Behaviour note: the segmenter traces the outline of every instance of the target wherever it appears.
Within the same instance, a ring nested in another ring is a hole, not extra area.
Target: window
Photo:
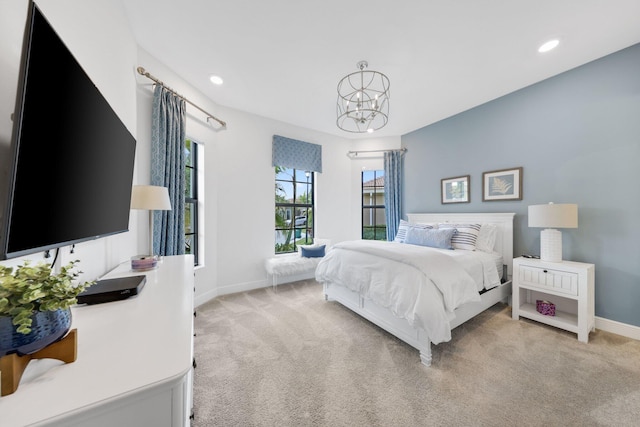
[[[371,240],[386,240],[386,221],[384,199],[384,170],[366,170],[362,172],[362,239]]]
[[[301,244],[311,244],[313,240],[314,194],[314,173],[279,166],[275,166],[275,253],[297,252],[297,246]]]
[[[198,144],[194,141],[187,138],[185,141],[185,159],[186,163],[185,172],[185,210],[184,214],[185,226],[185,254],[194,254],[195,265],[198,265],[198,183]]]

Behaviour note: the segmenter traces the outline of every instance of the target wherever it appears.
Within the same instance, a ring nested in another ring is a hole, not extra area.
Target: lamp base
[[[541,231],[541,247],[540,260],[550,262],[562,262],[562,234],[559,230],[553,229],[545,229]]]

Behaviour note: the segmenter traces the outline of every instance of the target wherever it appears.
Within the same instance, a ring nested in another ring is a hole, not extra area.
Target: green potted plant
[[[14,352],[26,354],[36,351],[63,337],[70,330],[71,320],[70,307],[78,302],[76,297],[95,282],[73,283],[81,273],[75,266],[80,261],[76,260],[60,268],[59,273],[53,274],[51,265],[43,263],[32,265],[28,260],[15,268],[0,265],[0,356]]]

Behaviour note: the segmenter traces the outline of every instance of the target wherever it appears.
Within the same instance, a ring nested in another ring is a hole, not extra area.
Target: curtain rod
[[[347,156],[351,158],[357,157],[360,153],[371,153],[382,152],[382,153],[389,152],[396,152],[394,151],[406,152],[407,150],[406,148],[403,148],[399,149],[391,149],[369,150],[347,151]]]
[[[226,128],[226,122],[221,120],[217,118],[189,100],[185,97],[181,95],[171,88],[166,85],[161,81],[146,71],[142,66],[137,67],[137,72],[155,82],[155,83],[160,85],[172,93],[199,110],[207,115],[207,122],[209,118],[214,120],[220,124],[224,128]]]

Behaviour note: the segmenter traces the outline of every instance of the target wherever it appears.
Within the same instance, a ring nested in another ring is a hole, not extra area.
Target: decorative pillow
[[[301,256],[304,257],[311,258],[324,257],[325,253],[325,245],[319,245],[321,246],[305,247],[301,247]]]
[[[459,231],[452,237],[452,245],[454,249],[472,250],[470,251],[476,250],[476,244],[481,226],[481,224],[462,224],[440,223],[438,226],[439,229],[448,228],[454,228]]]
[[[326,246],[325,247],[325,253],[331,249],[331,241],[330,239],[326,239],[314,238],[313,243],[309,244],[301,245],[302,244],[297,245],[297,250],[300,255],[302,252],[302,248],[316,248],[322,245]]]
[[[482,224],[476,243],[476,250],[478,250],[489,253],[492,253],[495,247],[496,240],[497,236],[497,226],[494,224]]]
[[[437,228],[430,224],[416,224],[410,223],[404,220],[400,220],[400,222],[396,236],[394,240],[395,242],[404,243],[406,239],[408,230],[411,228],[426,229],[430,229]]]
[[[452,238],[457,232],[456,228],[440,229],[429,229],[409,228],[405,242],[404,243],[443,249],[454,249],[452,245]]]
[[[400,224],[399,224],[397,233],[394,239],[395,242],[404,243],[406,239],[407,233],[409,228],[409,224],[408,222],[404,220],[400,220]]]

